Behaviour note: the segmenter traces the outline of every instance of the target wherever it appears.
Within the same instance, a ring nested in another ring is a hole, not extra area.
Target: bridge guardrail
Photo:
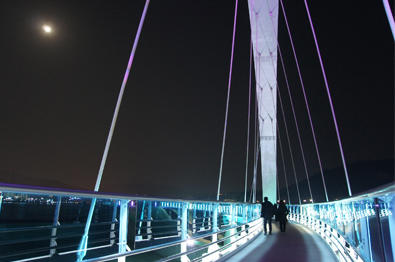
[[[66,190],[14,185],[0,184],[0,261],[33,261],[38,259],[42,261],[106,261],[116,259],[124,262],[126,257],[151,252],[159,261],[168,261],[180,258],[183,261],[211,261],[222,256],[246,242],[262,231],[262,222],[260,218],[260,204],[211,201],[196,201],[110,194],[95,192]],[[82,251],[80,244],[90,207],[95,200],[96,202],[86,248]]]
[[[394,214],[395,198],[395,185],[391,184],[375,189],[371,192],[354,197],[332,202],[311,204],[295,205],[289,205],[290,212],[289,219],[293,221],[309,227],[316,231],[329,245],[338,257],[340,261],[368,262],[389,261],[394,261],[395,255],[395,218]]]

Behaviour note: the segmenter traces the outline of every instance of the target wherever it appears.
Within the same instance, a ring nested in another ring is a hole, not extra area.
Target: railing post
[[[181,225],[181,220],[182,216],[181,211],[182,213],[181,209],[182,210],[180,207],[180,203],[179,203],[175,206],[173,207],[177,207],[177,228],[178,236],[182,237],[181,236],[181,230],[182,232]],[[182,203],[181,204],[182,206]]]
[[[219,203],[218,205],[217,203],[213,205],[213,215],[212,219],[213,223],[213,229],[212,227],[213,232],[217,232],[219,230],[218,225],[218,211]],[[217,240],[217,234],[213,234],[212,237],[212,242],[218,241]]]
[[[113,208],[112,221],[113,223],[111,225],[110,240],[110,244],[113,245],[115,244],[115,232],[114,234],[115,226],[117,210],[117,203],[114,199],[113,201],[114,205]]]
[[[197,229],[196,231],[196,214],[197,204],[193,204],[193,211],[192,226],[192,233],[196,233]]]
[[[56,242],[55,238],[57,231],[57,230],[56,226],[60,225],[59,220],[59,214],[61,202],[61,196],[57,196],[57,201],[55,209],[54,217],[53,222],[53,226],[56,228],[52,228],[52,232],[51,235],[52,237],[50,241],[50,247],[54,247],[57,246],[57,242]],[[50,249],[50,256],[52,256],[56,253],[56,249],[54,248],[55,249]]]
[[[202,226],[203,230],[206,230],[206,225],[208,224],[206,220],[207,212],[207,204],[205,204],[204,207],[204,211],[203,215]]]
[[[147,222],[147,239],[152,239],[152,231],[151,227],[152,221],[151,223],[152,217],[152,201],[148,201],[147,204],[147,220],[150,220],[148,221]]]
[[[243,218],[243,222],[241,223],[246,224],[248,221],[247,216],[248,212],[247,214],[247,209],[248,205],[247,204],[243,204],[242,206],[243,210],[242,209],[243,213],[243,216],[242,214]]]
[[[181,240],[183,240],[183,242],[181,244],[181,253],[183,253],[187,251],[187,243],[186,243],[188,236],[188,209],[189,203],[185,202],[183,204],[182,202],[181,217]],[[188,262],[190,261],[187,255],[182,255],[181,258],[181,262]]]
[[[1,209],[3,196],[1,190],[0,192],[0,216],[1,214]]]
[[[231,221],[230,225],[231,227],[235,226],[236,212],[236,206],[235,204],[231,204],[230,206],[231,210]]]
[[[206,210],[208,213],[208,221],[207,219],[208,225],[208,230],[212,230],[212,214],[213,216],[212,212],[213,206],[212,204],[207,204],[206,206]]]
[[[128,210],[129,212],[128,205],[129,200],[121,200],[120,212],[119,235],[119,245],[118,252],[120,253],[124,253],[126,252],[127,242],[128,222]],[[118,262],[125,262],[126,258],[124,257],[120,257],[122,258],[118,258]]]
[[[237,213],[236,205],[234,204],[232,204],[228,207],[230,208],[229,212],[230,217],[230,221],[229,225],[231,228],[230,230],[226,231],[225,236],[230,236],[235,234],[237,229],[235,228],[236,224]],[[224,244],[232,244],[231,249],[236,249],[236,244],[235,246],[236,238],[234,235],[227,240],[225,240]]]
[[[377,224],[377,229],[378,231],[380,248],[382,261],[385,262],[386,262],[386,259],[384,246],[384,242],[382,230],[382,227],[380,219],[380,208],[378,200],[378,198],[374,198],[374,205],[376,218]]]

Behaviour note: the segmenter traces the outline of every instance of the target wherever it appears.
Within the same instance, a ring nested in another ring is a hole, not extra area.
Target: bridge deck
[[[332,251],[320,236],[315,233],[310,229],[306,227],[290,222],[287,226],[286,233],[282,235],[280,231],[277,223],[273,223],[273,230],[272,235],[265,235],[262,233],[257,239],[233,256],[225,261],[228,262],[234,262],[243,261],[256,262],[260,261],[281,262],[314,262],[318,261],[327,262],[331,262],[338,261],[336,257]]]

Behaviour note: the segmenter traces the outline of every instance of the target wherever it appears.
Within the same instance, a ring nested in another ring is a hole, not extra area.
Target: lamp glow
[[[189,238],[186,242],[188,246],[193,246],[195,244],[194,240],[189,240]]]

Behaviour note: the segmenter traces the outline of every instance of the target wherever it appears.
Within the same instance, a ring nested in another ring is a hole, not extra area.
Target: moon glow
[[[50,33],[51,31],[51,27],[47,25],[43,25],[42,29],[43,27],[43,29],[46,33]]]

